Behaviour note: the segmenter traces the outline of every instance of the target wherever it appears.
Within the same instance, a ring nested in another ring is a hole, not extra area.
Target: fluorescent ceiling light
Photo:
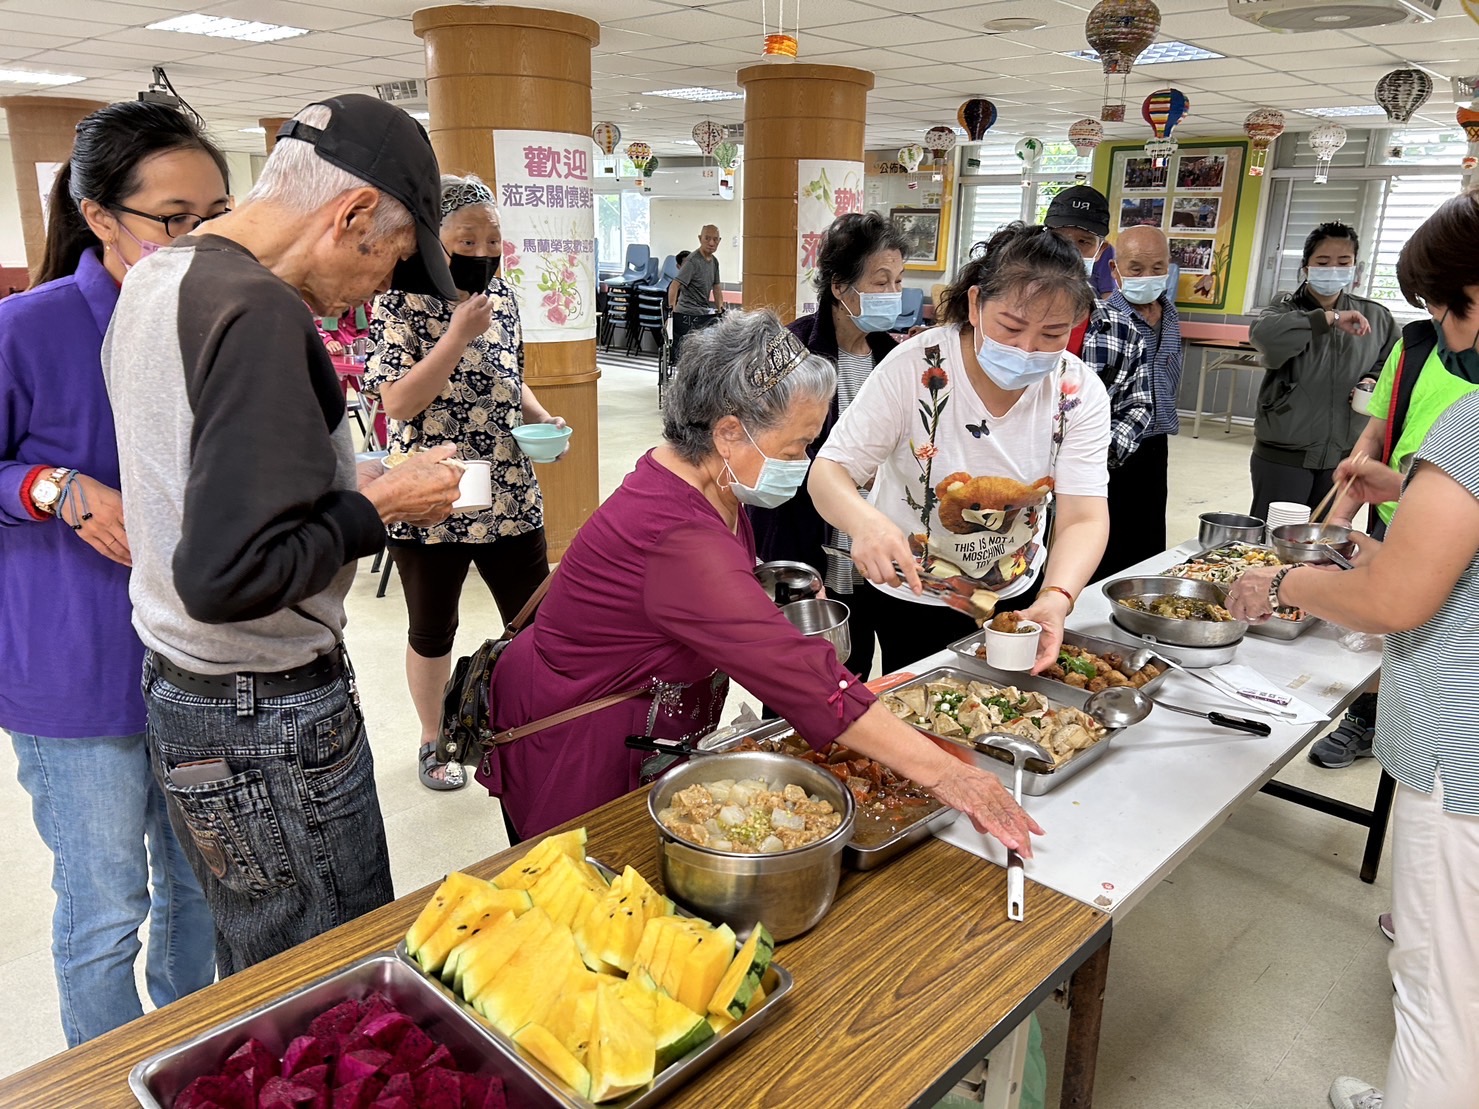
[[[744,99],[744,94],[740,92],[732,92],[706,87],[685,87],[651,91],[642,95],[666,97],[692,102],[708,102]]]
[[[37,71],[30,71],[6,69],[0,69],[0,82],[29,86],[58,86],[80,82],[87,79],[83,76]]]
[[[1384,109],[1376,105],[1365,104],[1340,107],[1295,109],[1301,114],[1322,118],[1333,118],[1367,116],[1381,116],[1386,114]]]
[[[1225,55],[1191,44],[1178,41],[1155,42],[1138,56],[1135,64],[1142,65],[1222,59]],[[1089,50],[1068,52],[1065,56],[1088,61],[1098,62],[1100,58],[1096,51]]]
[[[264,127],[258,126],[246,127],[238,129],[240,133],[257,134],[265,135],[266,131]]]
[[[275,41],[307,34],[309,29],[253,21],[192,13],[182,15],[148,25],[146,29],[202,35],[258,43]]]

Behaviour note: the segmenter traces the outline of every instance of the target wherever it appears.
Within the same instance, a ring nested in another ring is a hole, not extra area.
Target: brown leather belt
[[[237,700],[240,679],[251,678],[255,699],[277,697],[314,690],[345,674],[341,651],[336,649],[304,665],[290,670],[260,673],[200,674],[177,666],[157,652],[150,652],[151,662],[157,674],[181,690],[199,696],[223,700]]]

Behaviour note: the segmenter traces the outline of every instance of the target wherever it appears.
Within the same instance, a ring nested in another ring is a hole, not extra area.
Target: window
[[[1395,315],[1412,319],[1418,312],[1402,298],[1394,273],[1399,252],[1411,234],[1441,203],[1456,194],[1465,184],[1460,164],[1465,151],[1464,137],[1455,129],[1436,131],[1377,130],[1351,132],[1347,142],[1333,159],[1327,185],[1317,185],[1307,177],[1316,160],[1302,134],[1279,143],[1276,162],[1269,175],[1270,196],[1254,308],[1267,304],[1277,295],[1297,288],[1304,239],[1318,224],[1335,219],[1353,225],[1361,238],[1361,261],[1356,292],[1385,304]]]
[[[983,146],[973,148],[965,160],[965,173],[960,194],[957,259],[967,259],[972,245],[985,239],[1004,224],[1017,220],[1040,223],[1052,198],[1063,189],[1084,181],[1091,167],[1090,159],[1080,157],[1069,143],[1048,143],[1036,169],[1023,185],[1022,162],[1016,155],[1013,146]]]
[[[623,190],[615,193],[600,194],[596,196],[596,223],[598,264],[602,273],[611,274],[619,273],[624,268],[627,246],[635,244],[646,244],[650,242],[650,199],[636,190]]]

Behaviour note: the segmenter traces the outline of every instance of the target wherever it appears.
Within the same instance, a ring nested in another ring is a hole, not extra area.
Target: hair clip
[[[440,208],[442,219],[462,208],[475,204],[493,205],[495,201],[494,194],[484,183],[475,181],[465,181],[443,189]]]
[[[762,394],[773,388],[808,357],[808,349],[788,330],[783,328],[767,343],[762,364],[750,370],[749,381],[757,394]]]

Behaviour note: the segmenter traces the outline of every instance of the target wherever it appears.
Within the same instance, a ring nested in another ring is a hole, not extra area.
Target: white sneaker
[[[1379,929],[1389,941],[1395,942],[1395,929],[1392,914],[1388,912],[1379,915],[1378,920]]]
[[[1362,1080],[1350,1077],[1337,1077],[1329,1090],[1329,1100],[1334,1109],[1382,1109],[1383,1101],[1383,1093]]]

